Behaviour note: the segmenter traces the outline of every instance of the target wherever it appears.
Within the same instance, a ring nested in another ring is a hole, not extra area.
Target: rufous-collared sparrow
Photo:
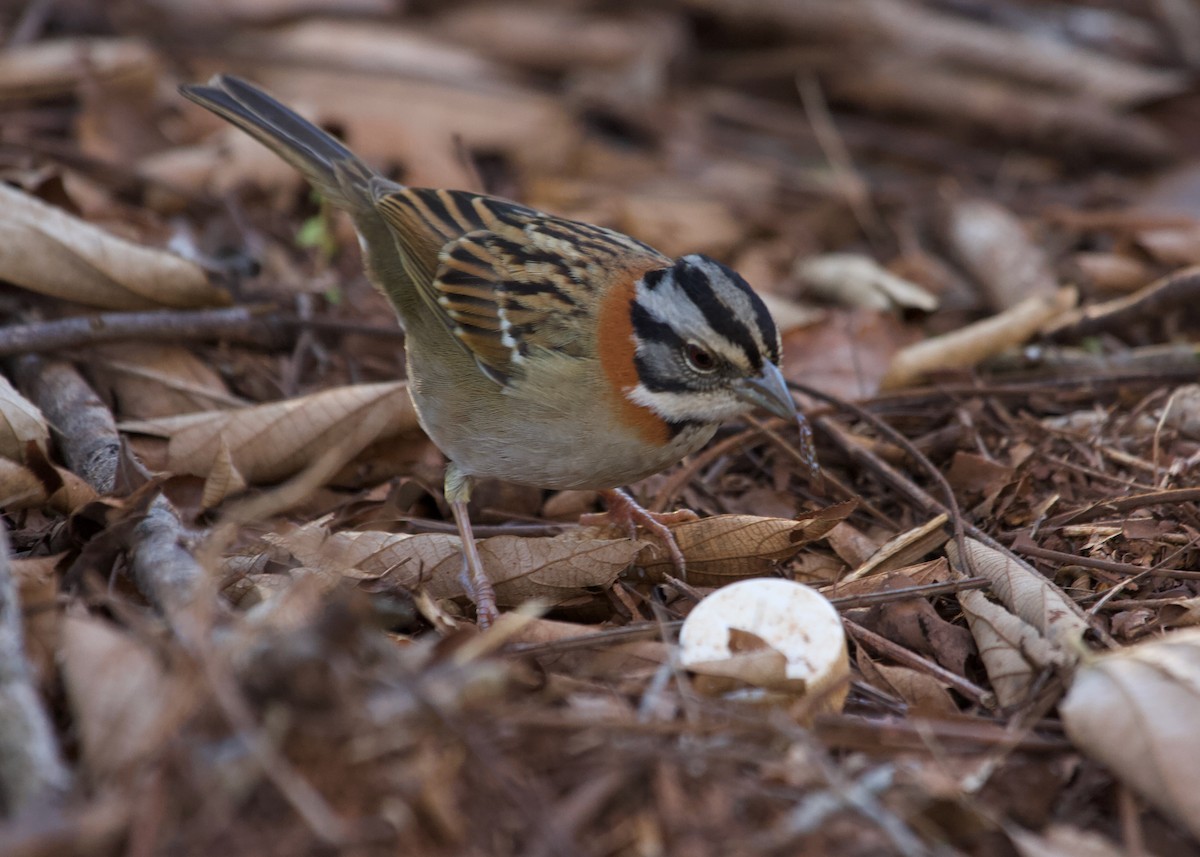
[[[494,593],[475,547],[467,507],[473,477],[491,477],[549,489],[599,489],[614,514],[653,528],[665,541],[682,572],[683,558],[669,530],[617,487],[656,473],[705,445],[720,424],[759,406],[783,418],[798,418],[797,408],[780,370],[780,334],[764,303],[737,273],[704,255],[689,255],[673,260],[631,237],[602,227],[555,217],[506,200],[472,192],[406,187],[379,176],[337,140],[251,84],[220,75],[205,86],[184,86],[182,93],[257,138],[302,172],[330,204],[348,212],[359,234],[370,278],[392,303],[405,330],[409,390],[424,430],[448,458],[444,490],[463,542],[465,584],[484,626],[497,615]],[[807,425],[800,419],[803,451],[816,472]]]

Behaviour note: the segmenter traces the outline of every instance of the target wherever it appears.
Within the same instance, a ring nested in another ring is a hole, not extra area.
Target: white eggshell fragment
[[[680,636],[681,664],[697,674],[735,680],[739,683],[797,694],[812,694],[841,683],[850,672],[845,633],[838,613],[826,598],[808,586],[780,578],[756,578],[737,582],[715,591],[696,606],[684,622]],[[845,689],[831,693],[838,709],[845,695]]]

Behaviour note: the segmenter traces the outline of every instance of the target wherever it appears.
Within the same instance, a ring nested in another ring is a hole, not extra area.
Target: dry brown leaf
[[[864,626],[911,650],[934,657],[940,664],[958,675],[964,675],[966,659],[971,652],[971,635],[967,630],[942,618],[927,599],[919,597],[903,599],[874,606],[862,620]],[[912,580],[898,574],[888,576],[886,583],[887,588],[904,589],[914,585]]]
[[[1127,852],[1099,834],[1067,825],[1058,824],[1050,826],[1039,834],[1011,826],[1006,827],[1006,831],[1021,857],[1123,857]],[[1142,852],[1148,856],[1150,852]]]
[[[931,338],[896,353],[881,385],[882,389],[889,390],[916,383],[932,372],[952,370],[960,371],[1004,350],[1023,343],[1040,330],[1071,310],[1078,300],[1075,288],[1067,287],[1048,294],[1035,295],[996,315],[946,334]]]
[[[1200,624],[1200,597],[1193,597],[1180,600],[1171,604],[1164,605],[1159,612],[1159,618],[1164,626],[1173,627],[1182,627]]]
[[[952,202],[945,218],[944,231],[946,242],[956,257],[984,288],[988,298],[988,307],[994,311],[1008,310],[1028,299],[1053,293],[1057,286],[1056,277],[1042,249],[1033,242],[1025,226],[1008,210],[992,201],[984,199],[965,199]]]
[[[404,382],[344,386],[290,400],[225,411],[211,411],[172,417],[121,423],[121,430],[169,438],[168,467],[172,472],[208,477],[224,458],[223,448],[228,450],[231,465],[247,483],[256,484],[280,480],[295,473],[362,426],[373,423],[376,410],[382,412],[383,427],[376,440],[420,428]]]
[[[718,200],[672,188],[669,192],[644,192],[625,195],[622,199],[615,228],[638,237],[668,255],[675,256],[691,252],[699,252],[718,257],[725,256],[744,235],[746,224],[736,219],[726,206]]]
[[[226,51],[254,56],[256,60],[300,64],[310,61],[312,56],[321,55],[323,67],[335,67],[348,71],[355,70],[378,75],[392,75],[453,83],[470,84],[483,80],[511,80],[514,76],[508,69],[477,54],[412,28],[378,21],[331,18],[312,18],[266,31],[247,31],[240,33],[227,44]]]
[[[1087,620],[1079,607],[1049,580],[1009,556],[972,539],[965,539],[969,557],[959,557],[957,544],[952,542],[947,545],[947,551],[955,567],[964,573],[985,576],[991,583],[992,590],[1005,606],[1073,658],[1082,650],[1082,637],[1089,627]]]
[[[150,47],[138,39],[85,37],[42,40],[25,44],[9,45],[0,54],[0,99],[44,97],[69,93],[84,81],[101,82],[153,76],[157,67],[157,60]]]
[[[688,583],[699,586],[719,586],[734,580],[765,575],[773,570],[777,562],[788,559],[809,543],[821,538],[854,510],[856,503],[846,502],[790,519],[735,515],[722,515],[679,524],[670,528],[686,560]],[[673,566],[660,544],[650,540],[650,559],[639,563],[651,577],[672,573]]]
[[[1200,628],[1171,632],[1157,639],[1096,656],[1081,667],[1059,709],[1068,737],[1081,751],[1104,764],[1148,802],[1183,823],[1193,836],[1200,837],[1200,744],[1195,737],[1195,713],[1200,705]]]
[[[439,32],[482,53],[509,63],[546,71],[575,70],[581,65],[610,67],[626,65],[654,47],[653,40],[661,38],[661,33],[643,18],[603,16],[565,7],[491,2],[470,4],[450,10],[438,20]]]
[[[59,649],[60,624],[61,616],[57,602],[60,593],[57,566],[63,555],[9,560],[14,578],[16,579],[23,618],[24,651],[39,686],[46,693],[53,692],[58,675],[56,655]]]
[[[14,461],[0,457],[0,508],[14,510],[31,508],[42,505],[47,499],[48,495],[46,486],[33,471]]]
[[[505,152],[521,167],[538,173],[562,164],[576,150],[581,130],[559,100],[533,89],[496,81],[473,81],[471,86],[383,74],[335,70],[282,63],[255,63],[252,77],[284,102],[311,104],[322,120],[340,126],[353,150],[370,163],[404,162],[409,184],[470,188],[477,180],[461,163],[461,149]],[[379,104],[404,104],[405,110],[379,110]]]
[[[783,369],[787,377],[824,391],[852,398],[868,398],[876,393],[894,357],[900,349],[919,339],[921,333],[913,325],[907,324],[894,314],[875,311],[834,309],[829,311],[824,323],[786,331],[783,344],[784,362]]]
[[[231,394],[218,372],[193,351],[178,345],[141,342],[108,345],[94,350],[97,358],[91,365],[89,376],[97,389],[119,404],[119,416],[125,420],[158,418],[216,408],[229,408],[245,406],[246,402]]]
[[[945,582],[953,578],[948,561],[944,556],[933,560],[892,570],[886,570],[853,580],[839,578],[837,582],[822,591],[828,598],[839,598],[884,592],[907,586],[932,584]]]
[[[910,706],[915,715],[930,717],[948,717],[958,715],[959,709],[945,686],[931,675],[906,667],[879,663],[870,658],[860,646],[857,652],[856,662],[865,679],[872,685],[901,699]]]
[[[965,591],[957,594],[992,687],[1002,707],[1023,702],[1036,675],[1043,670],[1054,666],[1067,667],[1073,659],[1060,648],[1043,637],[1038,630],[1000,605],[992,603],[980,591]]]
[[[49,427],[41,411],[15,389],[5,376],[0,375],[0,457],[20,462],[25,459],[26,445],[31,442],[35,443],[42,451],[46,453],[49,436]]]
[[[160,307],[189,308],[229,304],[228,292],[210,284],[204,271],[194,263],[166,251],[139,245],[118,237],[14,188],[0,184],[0,277],[34,292],[95,307],[117,310],[130,310]]]
[[[511,607],[535,598],[554,606],[611,585],[644,546],[642,542],[594,537],[598,530],[585,529],[545,538],[498,536],[477,542],[486,571],[495,586],[498,604]],[[461,579],[462,557],[458,536],[436,533],[410,535],[371,531],[330,532],[317,522],[283,535],[270,534],[264,538],[270,543],[287,549],[304,565],[359,579],[387,575],[393,582],[413,589],[424,588],[433,598],[457,598],[465,595]]]
[[[158,750],[184,715],[191,695],[168,675],[166,666],[139,641],[117,630],[108,622],[91,618],[69,616],[63,619],[60,658],[66,688],[87,767],[91,776],[101,780],[117,775]]]

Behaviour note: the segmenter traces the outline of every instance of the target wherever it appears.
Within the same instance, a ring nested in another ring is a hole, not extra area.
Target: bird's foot
[[[638,526],[642,526],[654,534],[665,546],[681,580],[686,580],[686,563],[682,552],[669,526],[698,520],[696,513],[690,510],[683,510],[667,513],[650,512],[639,504],[627,493],[619,488],[599,491],[607,506],[608,512],[582,515],[579,522],[584,525],[625,526],[631,538],[636,538]]]

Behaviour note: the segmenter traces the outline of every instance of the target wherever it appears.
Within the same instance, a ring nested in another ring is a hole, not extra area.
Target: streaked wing
[[[443,240],[432,279],[421,278],[431,291],[426,297],[491,378],[502,384],[521,375],[521,362],[538,349],[579,357],[594,353],[596,302],[606,285],[670,264],[670,260],[646,245],[624,235],[597,226],[557,218],[497,198],[457,191],[405,188],[378,201],[379,209],[398,232],[422,231]]]

